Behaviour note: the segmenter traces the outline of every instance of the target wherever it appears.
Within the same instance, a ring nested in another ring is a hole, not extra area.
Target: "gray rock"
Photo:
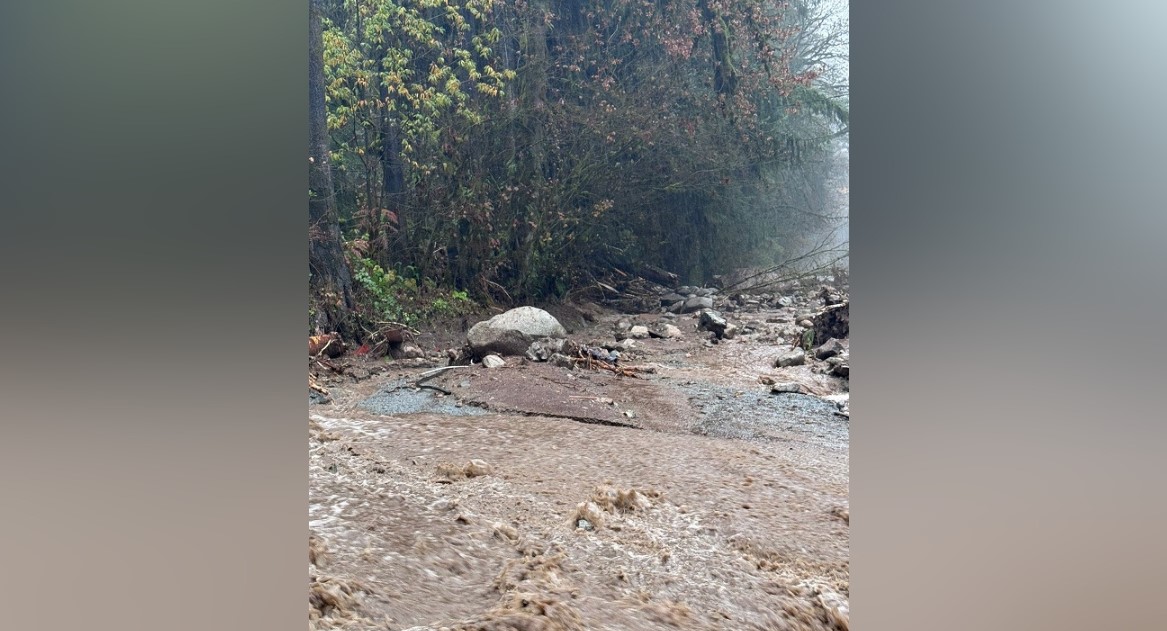
[[[577,522],[577,528],[582,529],[586,531],[590,531],[594,530],[594,527],[590,521],[586,519],[580,518]]]
[[[650,335],[653,337],[668,339],[677,339],[683,336],[680,329],[674,325],[667,323],[658,323],[650,328]]]
[[[661,305],[670,305],[676,302],[683,301],[686,297],[675,292],[671,292],[666,294],[661,297]]]
[[[787,296],[781,296],[776,300],[776,305],[783,308],[792,306],[794,301],[791,297]]]
[[[682,304],[680,311],[682,313],[689,313],[698,311],[702,309],[709,309],[713,308],[713,300],[709,297],[693,297],[685,300]]]
[[[547,338],[536,340],[531,343],[525,354],[528,359],[541,362],[546,361],[553,355],[562,351],[564,347],[566,340],[561,338]]]
[[[523,355],[534,340],[542,338],[566,338],[567,332],[555,318],[545,311],[534,307],[518,307],[476,324],[467,333],[468,342],[475,356],[479,357],[493,353],[504,355]]]
[[[849,379],[849,357],[844,354],[831,357],[826,360],[829,367],[828,373],[832,375],[847,378]]]
[[[803,365],[806,359],[805,352],[800,348],[796,348],[783,354],[775,361],[775,366],[780,368],[785,367]]]
[[[697,296],[704,297],[712,296],[714,292],[711,288],[697,288],[694,292]]]
[[[738,334],[739,330],[738,326],[729,322],[720,336],[724,339],[733,339]]]
[[[827,342],[814,349],[814,354],[817,359],[824,360],[839,355],[845,351],[845,348],[841,341],[836,338],[830,338]]]
[[[575,365],[573,360],[568,356],[558,353],[554,353],[549,359],[549,363],[558,367],[569,369],[574,369]]]
[[[700,312],[698,316],[698,328],[720,334],[724,330],[728,323],[722,315],[716,311],[708,309]]]
[[[685,285],[678,288],[677,291],[679,293],[686,296],[694,293],[695,287]]]
[[[629,332],[629,337],[636,339],[644,339],[649,337],[649,330],[646,326],[640,325],[630,327]]]
[[[813,328],[813,322],[808,319],[804,319],[799,321],[798,325],[804,328],[807,329]]]
[[[481,360],[484,366],[489,369],[498,368],[504,366],[506,362],[500,357],[496,355],[487,355]]]

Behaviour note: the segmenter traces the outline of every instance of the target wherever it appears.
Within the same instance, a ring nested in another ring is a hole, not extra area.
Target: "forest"
[[[837,198],[848,132],[846,4],[814,0],[311,0],[309,49],[310,127],[309,198],[310,328],[361,338],[361,322],[403,321],[478,304],[512,304],[561,299],[615,271],[664,270],[697,287],[733,269],[770,267],[827,247],[821,236],[840,221]]]

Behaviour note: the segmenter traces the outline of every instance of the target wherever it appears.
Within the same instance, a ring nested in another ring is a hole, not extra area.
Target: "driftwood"
[[[366,330],[366,342],[357,353],[361,355],[368,355],[374,358],[388,356],[390,347],[399,345],[418,336],[420,332],[401,323],[395,322],[379,322],[376,329],[372,331]]]
[[[318,383],[316,376],[310,373],[308,376],[308,386],[310,391],[314,391],[325,397],[330,398],[330,394],[329,391]]]
[[[636,270],[638,275],[653,282],[672,288],[678,287],[680,283],[680,277],[676,274],[652,265],[645,265]]]

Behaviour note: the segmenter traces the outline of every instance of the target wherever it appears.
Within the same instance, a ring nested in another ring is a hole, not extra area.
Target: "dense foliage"
[[[828,21],[825,2],[750,0],[336,0],[324,2],[323,52],[332,177],[337,209],[354,275],[367,286],[376,272],[464,291],[476,297],[527,299],[560,294],[606,269],[651,264],[678,272],[689,282],[701,283],[713,273],[740,265],[765,265],[783,257],[828,221],[826,205],[835,142],[846,133],[845,87],[822,76],[846,29]]]

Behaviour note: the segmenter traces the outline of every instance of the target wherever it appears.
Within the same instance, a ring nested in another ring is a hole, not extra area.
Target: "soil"
[[[789,348],[780,331],[808,302],[790,308],[724,313],[744,333],[714,344],[688,314],[670,320],[684,331],[682,339],[644,339],[622,354],[619,365],[636,369],[634,378],[582,367],[572,370],[510,356],[497,370],[477,365],[448,369],[417,384],[420,376],[446,363],[443,357],[402,362],[344,357],[332,361],[346,373],[324,380],[331,400],[309,406],[309,628],[508,630],[659,629],[848,629],[849,619],[848,417],[839,410],[848,382],[825,374],[823,362],[777,369],[773,359]],[[651,324],[660,314],[622,315],[588,307],[567,325],[573,341],[611,340],[616,321]],[[806,394],[771,394],[763,378],[801,384]],[[457,339],[456,331],[436,334],[435,339]]]

